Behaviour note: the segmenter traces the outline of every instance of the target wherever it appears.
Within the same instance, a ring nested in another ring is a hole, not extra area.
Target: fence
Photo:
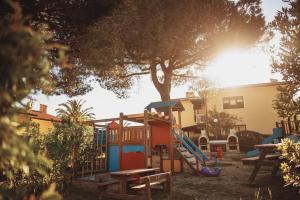
[[[283,120],[279,122],[276,122],[276,127],[282,127],[282,129],[283,127],[284,137],[289,135],[293,133],[299,132],[299,123],[296,119],[295,116],[292,120],[290,116],[287,120]]]

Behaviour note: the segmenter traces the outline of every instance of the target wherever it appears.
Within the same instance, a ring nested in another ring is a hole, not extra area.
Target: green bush
[[[283,175],[284,183],[285,181],[286,185],[291,185],[295,187],[300,188],[300,142],[296,143],[293,143],[293,141],[289,139],[284,139],[281,146],[279,146],[279,150],[280,150],[282,155],[281,157],[283,160],[280,167],[282,171]]]

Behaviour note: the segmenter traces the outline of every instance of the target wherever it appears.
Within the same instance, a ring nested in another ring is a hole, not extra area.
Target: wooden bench
[[[120,182],[118,180],[109,178],[110,179],[103,179],[102,182],[97,183],[98,191],[99,200],[100,199],[105,198],[107,193],[108,193],[108,188],[114,185],[116,185]]]
[[[271,175],[274,176],[275,176],[279,168],[279,164],[280,154],[265,154],[265,152],[262,152],[260,156],[253,157],[249,158],[244,158],[241,160],[244,165],[253,165],[254,167],[253,171],[248,180],[249,183],[252,183],[254,180],[261,166],[273,166],[273,170],[271,171]]]
[[[278,154],[269,154],[267,155],[266,155],[264,160],[262,161],[261,165],[269,166],[273,166],[274,165],[274,161],[277,161],[279,159],[280,155]],[[245,165],[256,165],[257,162],[260,161],[260,157],[258,156],[255,157],[245,158],[242,159],[242,163]]]
[[[136,180],[134,187],[133,185],[130,189],[134,191],[141,192],[142,194],[141,200],[142,199],[147,200],[151,200],[151,186],[160,185],[162,185],[164,190],[164,192],[168,193],[169,196],[171,192],[171,176],[170,172],[165,172],[167,173],[160,173],[152,175],[141,177]]]

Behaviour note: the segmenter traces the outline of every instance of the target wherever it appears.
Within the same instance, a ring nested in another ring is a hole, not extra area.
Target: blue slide
[[[181,129],[178,129],[182,136],[175,130],[177,129],[172,129],[173,133],[182,143],[185,149],[186,149],[199,160],[199,162],[202,166],[200,173],[204,175],[204,176],[213,177],[219,176],[221,172],[221,168],[220,168],[216,158],[216,162],[217,166],[213,168],[210,168],[205,165],[205,161],[208,161],[209,159],[197,146]],[[184,161],[188,162],[190,161],[186,160]]]
[[[275,139],[278,139],[283,137],[283,129],[280,127],[276,127],[278,128],[273,128],[273,134],[269,136],[262,141],[262,144],[268,144],[273,143]],[[247,152],[246,156],[249,157],[253,157],[258,156],[260,155],[260,151],[257,149],[250,151]]]

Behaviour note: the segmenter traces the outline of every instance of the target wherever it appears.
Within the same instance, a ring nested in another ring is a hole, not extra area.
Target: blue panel
[[[142,145],[124,145],[122,149],[123,153],[136,152],[144,152],[144,146]]]
[[[118,171],[120,170],[119,163],[119,155],[118,146],[110,146],[109,149],[109,160],[108,167],[110,172],[114,171]]]
[[[97,129],[96,132],[96,136],[95,140],[97,141],[96,144],[102,145],[106,144],[106,130],[104,129]]]

